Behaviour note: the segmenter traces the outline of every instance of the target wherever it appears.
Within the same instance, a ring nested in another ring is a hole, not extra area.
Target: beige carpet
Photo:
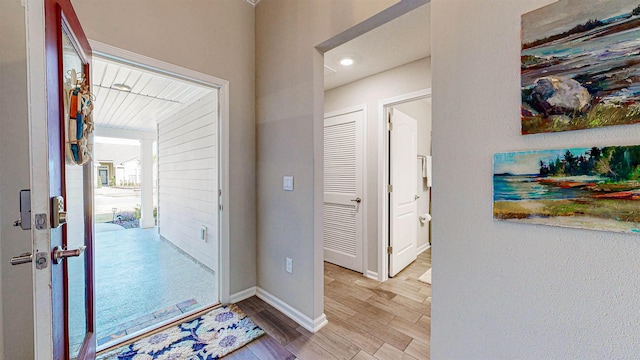
[[[422,275],[417,279],[420,281],[429,284],[431,284],[431,270],[432,270],[431,268],[428,270]]]

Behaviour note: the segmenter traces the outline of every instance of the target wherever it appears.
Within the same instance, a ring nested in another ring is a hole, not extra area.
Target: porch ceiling
[[[193,83],[145,69],[99,57],[94,57],[92,64],[92,90],[95,97],[93,117],[95,124],[100,127],[142,131],[155,131],[157,122],[162,120],[170,115],[186,109],[189,105],[211,91],[212,89]],[[122,84],[131,87],[130,91],[117,89],[114,84]]]

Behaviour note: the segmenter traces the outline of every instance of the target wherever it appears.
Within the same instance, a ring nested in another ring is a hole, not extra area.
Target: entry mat
[[[232,304],[215,309],[210,312],[195,319],[173,326],[162,331],[140,339],[130,344],[115,349],[97,356],[96,360],[181,359],[196,359],[211,360],[218,359],[240,348],[264,334],[264,331],[249,319],[236,305]]]

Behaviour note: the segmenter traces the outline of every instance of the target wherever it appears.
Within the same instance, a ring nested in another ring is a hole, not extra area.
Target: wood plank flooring
[[[429,360],[430,344],[431,285],[420,282],[416,279],[431,267],[431,249],[418,256],[417,260],[395,277],[383,283],[369,279],[360,274],[325,262],[325,313],[330,323],[315,334],[309,332],[268,304],[255,296],[236,304],[268,334],[224,358],[232,360],[287,360],[291,359],[310,360]]]

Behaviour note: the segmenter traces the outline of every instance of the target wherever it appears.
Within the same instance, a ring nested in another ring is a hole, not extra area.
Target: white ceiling
[[[155,131],[157,122],[172,114],[182,110],[195,101],[216,90],[158,73],[102,58],[94,57],[92,63],[92,91],[95,97],[93,115],[94,122],[98,126],[121,129],[144,131]],[[114,89],[113,84],[124,84],[131,87],[131,92]]]
[[[427,57],[431,55],[430,10],[430,2],[414,10],[325,53],[325,91],[392,68],[402,65]],[[338,62],[345,57],[351,57],[356,61],[352,66],[344,67]]]

